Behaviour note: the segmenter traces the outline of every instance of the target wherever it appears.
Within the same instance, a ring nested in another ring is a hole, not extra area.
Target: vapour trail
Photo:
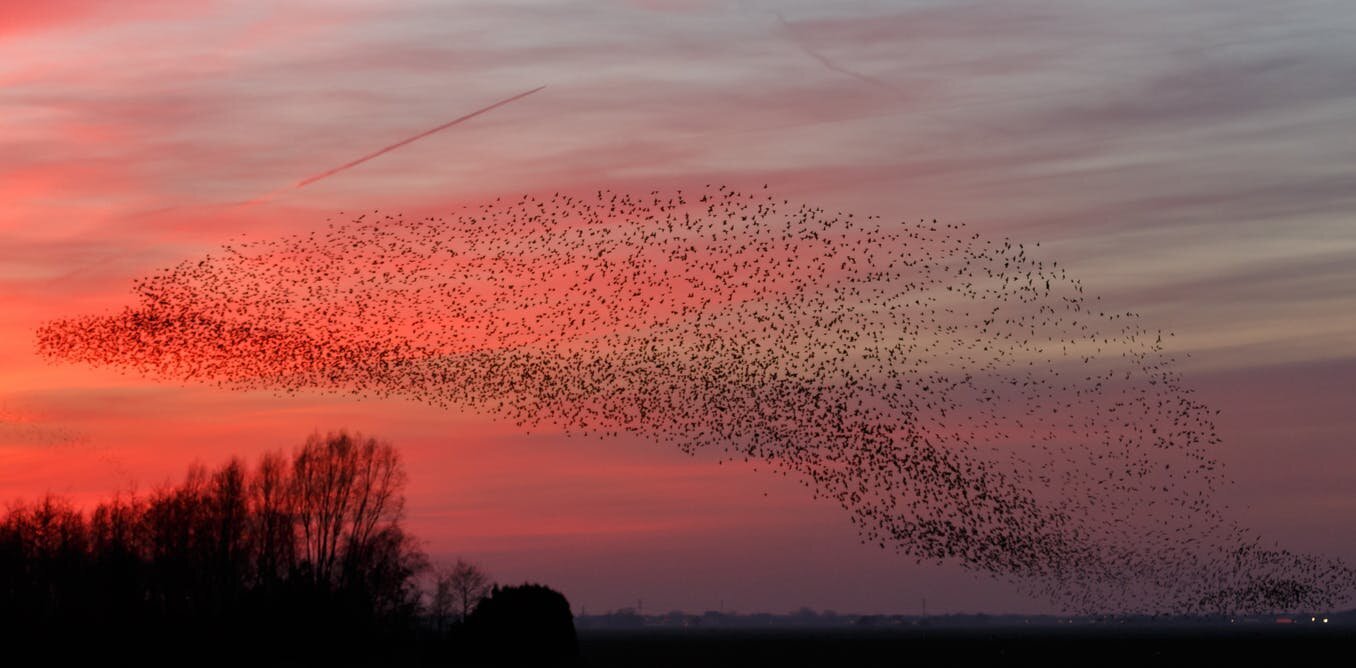
[[[843,66],[814,48],[807,43],[791,23],[779,12],[773,12],[786,34],[788,41],[800,51],[816,61],[827,70],[855,79],[898,96],[906,102],[912,102],[917,96],[915,91],[911,91],[902,86]],[[913,103],[908,113],[934,120],[946,126],[956,126],[956,119],[936,112],[919,108]],[[966,122],[967,128],[999,133],[1007,131],[969,118]],[[1008,96],[1009,102],[1028,96]],[[1043,98],[1049,94],[1042,94]]]
[[[905,93],[894,85],[888,82],[866,74],[843,67],[805,43],[781,13],[773,12],[784,28],[791,41],[797,48],[817,61],[827,69],[900,94]]]
[[[301,188],[345,170],[349,169],[386,153],[495,109],[528,96],[545,88],[545,85],[515,95],[457,118],[438,126],[383,148],[354,160],[321,173],[304,179],[296,183],[294,188]]]
[[[251,207],[268,203],[284,194],[358,165],[386,153],[497,108],[537,92],[547,86],[543,85],[502,100],[452,120],[436,127],[324,172],[304,179],[291,186],[282,186],[246,200],[224,202],[177,205],[136,212],[129,215],[135,218],[165,213],[179,209],[187,209]],[[51,286],[123,257],[129,253],[116,253],[57,277],[48,280],[46,284]]]

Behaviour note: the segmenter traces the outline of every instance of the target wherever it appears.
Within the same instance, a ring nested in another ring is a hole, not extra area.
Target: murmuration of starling
[[[758,463],[802,482],[814,496],[840,505],[866,542],[919,561],[950,562],[1009,581],[1074,613],[1230,613],[1325,608],[1350,597],[1356,576],[1343,562],[1270,546],[1225,516],[1213,410],[1193,398],[1158,330],[1147,329],[1135,313],[1109,312],[1063,269],[1015,240],[988,238],[954,223],[888,221],[794,203],[768,194],[710,185],[700,191],[503,197],[435,218],[371,213],[309,233],[233,244],[139,280],[134,304],[117,313],[52,320],[37,331],[38,350],[51,359],[117,367],[156,378],[215,384],[225,388],[403,397],[441,407],[484,411],[528,429],[559,429],[573,435],[636,438]]]

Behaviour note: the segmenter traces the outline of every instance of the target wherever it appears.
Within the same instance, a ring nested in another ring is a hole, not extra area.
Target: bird
[[[1218,493],[1226,481],[1214,453],[1220,442],[1212,409],[1194,397],[1160,331],[1143,325],[1138,314],[1112,310],[1034,245],[971,231],[961,223],[862,216],[714,183],[694,192],[654,190],[641,194],[602,189],[503,196],[419,219],[377,209],[290,236],[241,239],[141,278],[133,285],[133,302],[116,313],[60,317],[38,327],[37,348],[46,359],[112,367],[156,378],[286,394],[318,391],[363,398],[398,396],[448,410],[478,410],[527,430],[557,428],[573,438],[635,437],[726,462],[746,461],[802,483],[813,498],[839,505],[864,542],[915,560],[947,562],[1009,581],[1072,612],[1148,613],[1318,608],[1351,594],[1356,575],[1341,561],[1273,549],[1230,519]]]

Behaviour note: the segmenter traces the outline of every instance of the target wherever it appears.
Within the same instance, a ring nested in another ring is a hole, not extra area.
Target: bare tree
[[[263,454],[249,487],[250,513],[254,525],[252,529],[255,571],[262,585],[271,586],[290,575],[295,563],[295,523],[290,495],[290,479],[287,459],[279,452]]]
[[[402,491],[406,473],[393,446],[359,434],[351,435],[342,431],[323,437],[314,433],[294,456],[291,483],[294,517],[300,530],[300,558],[310,568],[314,582],[331,584],[363,565],[356,562],[369,553],[372,541],[398,521],[403,510]]]
[[[245,465],[238,458],[233,458],[211,474],[205,500],[206,526],[200,527],[210,538],[211,553],[208,563],[215,593],[228,598],[237,588],[237,583],[250,578],[248,542],[249,522]]]
[[[436,629],[440,632],[444,631],[452,618],[456,604],[452,586],[452,569],[444,564],[438,564],[433,568],[434,586],[429,607],[429,612],[434,622]]]
[[[99,503],[89,517],[91,548],[97,555],[115,555],[120,558],[142,556],[143,543],[139,524],[145,512],[145,504],[136,495],[133,491],[125,498],[119,493],[108,501]]]
[[[447,574],[447,580],[455,606],[460,608],[460,618],[463,622],[479,602],[489,593],[492,583],[487,573],[478,565],[459,558],[456,563]]]
[[[164,629],[252,635],[265,644],[280,641],[306,643],[342,628],[347,646],[376,648],[404,629],[413,631],[420,604],[419,584],[429,565],[417,539],[401,527],[405,475],[396,451],[387,443],[343,433],[312,437],[289,458],[280,453],[265,454],[254,468],[234,458],[213,469],[194,463],[180,484],[165,483],[145,496],[118,496],[99,504],[87,516],[62,498],[50,496],[0,509],[0,635],[17,638],[53,631],[64,637],[73,628],[105,638],[129,638],[147,629],[158,639]],[[450,568],[440,597],[445,619],[454,615],[457,600]]]
[[[370,549],[375,539],[398,521],[403,513],[403,488],[406,482],[406,476],[397,452],[393,447],[370,438],[364,440],[359,433],[354,454],[355,470],[347,531],[347,544],[345,548],[345,572],[366,566],[360,561],[371,553]]]
[[[311,435],[293,458],[292,493],[293,506],[300,531],[300,557],[316,583],[329,583],[337,553],[349,501],[353,475],[352,457],[353,443],[350,437],[343,433],[321,437],[318,433]]]

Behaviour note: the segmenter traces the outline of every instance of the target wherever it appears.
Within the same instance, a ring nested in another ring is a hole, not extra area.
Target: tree
[[[280,451],[263,454],[249,485],[249,508],[255,573],[261,586],[271,589],[290,575],[295,567],[295,519],[292,511],[290,493],[291,484],[288,461]]]
[[[332,586],[351,579],[366,566],[360,560],[370,553],[373,539],[398,523],[403,510],[403,488],[406,478],[398,453],[390,444],[356,434],[341,431],[322,437],[313,433],[294,456],[290,482],[293,516],[300,530],[300,558],[316,586]]]
[[[460,620],[466,620],[478,603],[489,594],[492,584],[487,573],[477,565],[459,558],[454,566],[447,572],[448,585],[451,592],[453,602],[460,609]]]
[[[238,459],[233,459],[212,473],[205,494],[204,518],[198,530],[209,537],[208,553],[202,565],[207,567],[211,593],[219,606],[225,607],[235,602],[240,582],[251,579],[248,537],[249,523],[245,465]]]
[[[480,660],[491,665],[518,666],[575,665],[579,654],[576,632],[569,603],[562,594],[543,585],[525,583],[519,586],[494,587],[465,621],[476,643],[475,652]]]
[[[416,539],[400,526],[405,475],[395,449],[374,439],[342,432],[322,437],[314,434],[289,458],[280,453],[265,454],[254,468],[235,458],[213,469],[194,463],[179,484],[166,483],[144,496],[118,496],[98,504],[86,515],[61,498],[49,495],[33,503],[16,503],[0,513],[0,638],[23,638],[39,644],[42,637],[57,638],[76,630],[132,649],[152,637],[168,658],[177,642],[191,647],[211,637],[232,638],[231,651],[245,652],[250,638],[259,647],[285,644],[313,657],[316,639],[341,636],[346,643],[333,646],[336,658],[352,659],[363,651],[395,646],[392,639],[413,632],[419,603],[418,576],[429,567]]]
[[[456,604],[452,586],[451,569],[442,564],[434,569],[434,588],[430,601],[429,612],[439,633],[445,631],[453,616]]]

